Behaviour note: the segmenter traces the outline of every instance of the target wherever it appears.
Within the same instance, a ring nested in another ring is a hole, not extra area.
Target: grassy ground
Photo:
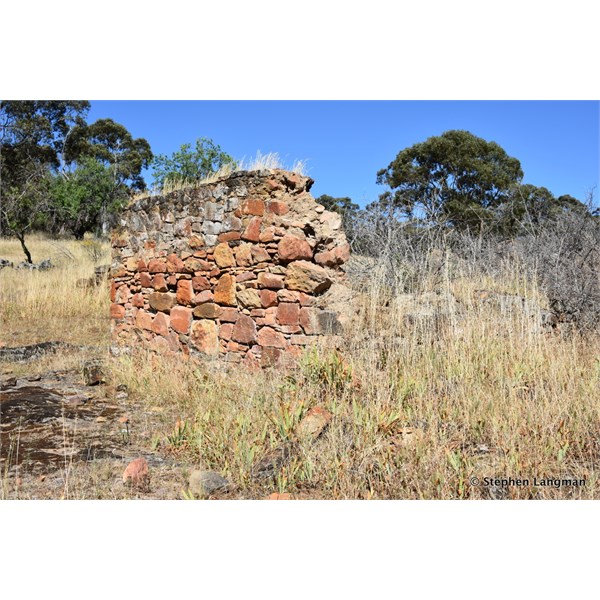
[[[80,465],[71,471],[71,497],[189,497],[187,474],[194,468],[216,470],[234,483],[226,498],[260,498],[275,491],[301,498],[337,499],[412,498],[595,498],[599,495],[600,407],[600,345],[598,337],[538,330],[531,313],[483,302],[482,290],[516,294],[532,300],[534,307],[544,307],[544,296],[521,275],[517,265],[507,265],[506,272],[491,280],[467,265],[446,266],[439,277],[418,284],[436,297],[434,316],[407,320],[407,297],[394,291],[385,275],[374,269],[361,284],[354,325],[347,330],[341,351],[317,349],[306,355],[297,369],[256,373],[220,370],[211,365],[160,358],[143,352],[111,359],[111,385],[127,384],[133,445],[165,459],[172,466],[154,469],[151,489],[146,495],[123,491],[119,478],[122,466]],[[75,261],[47,241],[34,241],[34,260],[56,255],[62,267],[46,273],[0,272],[0,340],[7,346],[59,338],[74,343],[106,343],[108,326],[106,289],[87,291],[74,287],[76,278],[90,276],[94,262],[80,242],[61,243]],[[315,405],[333,413],[331,425],[316,442],[295,438],[297,422]],[[284,446],[291,448],[291,458],[273,478],[253,479],[255,462]],[[584,485],[555,487],[540,484],[543,478],[585,480]],[[524,485],[485,484],[485,478],[529,479]],[[1,241],[0,258],[18,255],[16,243]]]

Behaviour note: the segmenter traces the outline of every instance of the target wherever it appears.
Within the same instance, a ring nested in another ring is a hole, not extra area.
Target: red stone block
[[[142,272],[139,277],[140,285],[147,288],[152,286],[152,277],[146,272]]]
[[[262,219],[258,217],[253,217],[248,224],[245,230],[242,235],[242,239],[247,240],[253,242],[259,242],[261,223],[262,225]]]
[[[254,344],[257,340],[257,332],[255,323],[252,318],[241,313],[233,328],[232,339],[237,342],[245,344]]]
[[[276,320],[281,325],[299,325],[299,320],[300,306],[296,303],[283,302],[278,305],[277,311],[277,315]]]
[[[181,334],[188,334],[192,320],[192,309],[179,306],[175,306],[171,309],[170,316],[170,325],[172,329]]]
[[[229,232],[221,233],[218,237],[218,241],[221,242],[227,242],[231,241],[240,240],[241,236],[240,232],[235,231],[231,231]]]
[[[333,252],[338,260],[338,264],[342,264],[348,261],[350,257],[350,246],[347,242],[335,248]]]
[[[113,303],[112,302],[110,309],[110,318],[118,320],[124,318],[125,314],[125,308],[121,305]]]
[[[271,242],[275,240],[274,229],[274,227],[267,227],[260,233],[259,240],[260,242],[265,243]]]
[[[299,260],[312,259],[312,250],[307,241],[299,238],[290,234],[286,234],[280,241],[278,245],[278,252],[280,260],[287,262]]]
[[[270,327],[262,327],[258,332],[258,344],[261,346],[266,346],[280,348],[285,348],[286,344],[285,337],[281,333],[276,331]]]
[[[236,276],[236,281],[237,283],[241,283],[256,279],[256,275],[252,272],[248,271],[249,272],[244,272],[237,275]]]
[[[138,310],[136,315],[135,322],[136,327],[140,328],[145,330],[152,331],[153,314],[143,310]]]
[[[276,320],[277,308],[275,307],[270,307],[265,310],[265,325],[276,325]]]
[[[214,290],[215,300],[218,304],[229,306],[236,306],[236,285],[235,278],[229,274],[224,274],[219,280]]]
[[[132,301],[132,303],[134,307],[141,308],[144,306],[144,297],[141,293],[137,293],[133,296]]]
[[[258,292],[260,297],[262,306],[266,308],[272,307],[277,305],[277,293],[271,290],[263,289]]]
[[[163,260],[155,259],[151,259],[148,265],[148,269],[150,273],[163,273],[167,272],[166,264]]]
[[[193,274],[199,271],[209,271],[213,268],[213,264],[207,261],[200,258],[193,257],[185,260],[184,263],[184,272],[191,274]]]
[[[288,204],[284,202],[278,201],[271,201],[268,205],[268,212],[278,215],[284,215],[288,213],[290,209]]]
[[[337,264],[337,258],[332,251],[323,251],[325,252],[320,252],[315,255],[314,259],[316,263],[323,266],[327,266],[332,267]]]
[[[183,305],[191,305],[193,301],[195,295],[192,280],[178,280],[177,285],[176,300],[178,304]]]
[[[258,199],[247,199],[242,205],[241,210],[241,214],[248,215],[263,216],[265,211],[265,204],[262,200]]]
[[[275,347],[264,347],[261,355],[260,364],[263,368],[267,367],[276,366],[282,363],[283,350],[279,348]]]
[[[209,290],[211,287],[209,280],[203,276],[197,276],[192,278],[192,286],[195,291],[200,291]]]
[[[193,300],[193,304],[197,305],[209,302],[213,302],[214,298],[214,294],[209,290],[206,290],[199,293],[195,296]]]
[[[152,279],[152,286],[156,291],[163,292],[167,292],[168,290],[167,284],[165,278],[162,274],[157,274]]]
[[[164,313],[160,312],[156,314],[156,315],[152,323],[152,331],[157,334],[166,337],[169,333],[169,316]]]
[[[252,258],[255,263],[265,262],[270,260],[270,256],[268,252],[263,248],[259,246],[252,246],[251,250]]]
[[[283,275],[278,275],[270,273],[262,272],[258,274],[258,283],[261,288],[278,289],[283,289],[284,285],[284,279]]]
[[[219,330],[219,337],[223,340],[229,341],[231,338],[234,326],[232,323],[225,323],[220,325]]]
[[[239,311],[234,308],[222,308],[222,310],[219,318],[221,322],[235,323],[240,315]]]
[[[180,257],[173,253],[167,257],[167,271],[170,273],[179,273],[184,272],[185,268],[184,262],[182,261]]]

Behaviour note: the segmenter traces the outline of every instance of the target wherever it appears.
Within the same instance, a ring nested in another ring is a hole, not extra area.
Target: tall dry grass
[[[413,289],[400,268],[393,276],[381,261],[353,270],[357,288],[356,313],[352,326],[347,328],[340,353],[318,348],[307,354],[297,369],[256,373],[225,372],[212,366],[161,358],[141,353],[117,359],[113,365],[115,381],[125,383],[158,419],[153,445],[199,467],[216,470],[235,482],[234,497],[261,497],[274,490],[305,498],[597,498],[599,490],[600,412],[600,343],[597,335],[562,334],[543,328],[544,297],[523,266],[508,260],[495,276],[447,255],[434,260]],[[314,443],[294,437],[297,424],[312,406],[323,406],[335,416],[327,432]],[[292,447],[291,458],[276,475],[261,480],[253,478],[253,465],[282,446]],[[527,486],[473,485],[473,479],[512,477],[531,480]],[[502,299],[520,295],[530,304],[482,302],[482,290],[496,291]],[[533,485],[534,478],[585,480],[585,485],[556,487]]]
[[[288,492],[299,498],[597,498],[599,491],[600,413],[600,341],[597,333],[562,332],[541,326],[549,302],[519,255],[505,255],[495,263],[475,249],[459,253],[432,246],[427,252],[381,255],[376,258],[353,257],[348,269],[355,296],[351,325],[346,328],[339,352],[318,347],[306,354],[297,368],[262,372],[226,371],[213,364],[198,364],[140,352],[111,359],[112,384],[127,383],[136,443],[172,457],[187,468],[216,469],[234,483],[231,498],[260,498],[273,491]],[[95,260],[80,242],[53,242],[40,238],[33,242],[34,260],[51,257],[59,266],[49,272],[0,271],[0,340],[6,345],[56,339],[85,344],[108,336],[107,288],[78,289],[76,279],[91,276]],[[315,442],[296,438],[296,426],[313,405],[325,408],[335,415],[327,431]],[[273,476],[254,478],[256,463],[283,448],[290,448],[290,458]],[[530,479],[525,486],[473,485],[472,477],[481,482],[486,478]],[[533,486],[533,478],[585,480],[585,486]],[[0,257],[20,260],[18,243],[1,241]],[[184,485],[178,497],[190,495]]]
[[[92,239],[80,241],[70,240],[53,240],[41,235],[33,235],[26,239],[35,263],[50,257],[55,268],[45,271],[5,268],[0,271],[0,344],[7,346],[51,340],[58,340],[81,344],[106,343],[108,334],[108,289],[106,285],[87,287],[78,286],[78,281],[94,277],[94,267],[109,262],[110,252],[108,243]],[[24,259],[19,242],[13,239],[0,239],[0,257],[11,261],[16,265]]]

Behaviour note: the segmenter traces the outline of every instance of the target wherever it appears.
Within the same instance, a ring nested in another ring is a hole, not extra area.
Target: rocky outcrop
[[[304,347],[323,337],[338,334],[341,328],[336,311],[323,304],[325,293],[346,281],[341,267],[349,257],[350,250],[338,214],[327,211],[310,196],[311,178],[278,169],[236,173],[215,182],[161,196],[151,196],[133,202],[124,213],[112,239],[113,257],[111,268],[111,313],[114,340],[119,344],[136,345],[141,339],[158,352],[179,352],[188,356],[267,366],[298,357]]]

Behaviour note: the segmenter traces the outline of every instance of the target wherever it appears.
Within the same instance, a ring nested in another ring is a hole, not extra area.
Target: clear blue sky
[[[258,152],[277,152],[286,166],[298,159],[307,160],[308,173],[315,181],[312,191],[313,195],[349,196],[362,206],[376,198],[384,189],[375,183],[376,172],[389,164],[400,150],[450,129],[465,129],[476,135],[498,143],[511,155],[519,159],[525,174],[523,182],[546,187],[556,195],[570,194],[582,200],[590,189],[596,186],[595,203],[599,204],[600,138],[600,103],[596,101],[93,101],[88,121],[109,117],[125,125],[134,136],[147,138],[155,154],[170,154],[184,143],[193,143],[197,137],[209,137],[235,158],[251,158]],[[151,172],[146,172],[146,182],[151,185]]]

